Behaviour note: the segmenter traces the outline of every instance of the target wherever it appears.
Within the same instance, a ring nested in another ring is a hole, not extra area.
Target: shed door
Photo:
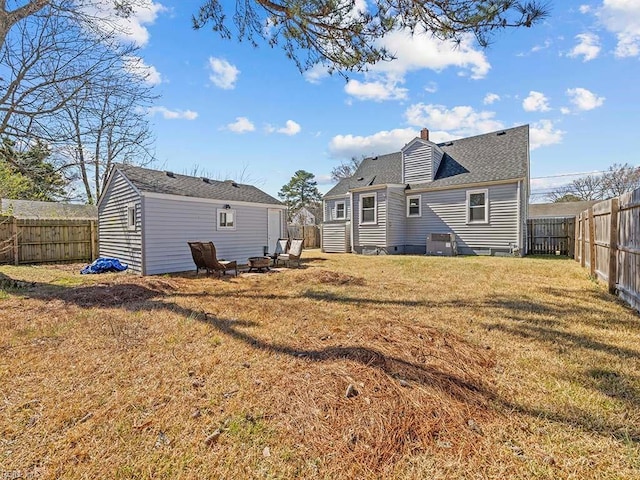
[[[268,209],[268,252],[274,252],[275,250],[277,240],[282,237],[282,228],[281,209]]]

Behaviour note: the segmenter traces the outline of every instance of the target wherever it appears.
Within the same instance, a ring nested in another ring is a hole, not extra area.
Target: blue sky
[[[374,155],[397,151],[426,126],[435,142],[478,134],[527,123],[531,126],[531,168],[533,201],[542,201],[544,192],[573,178],[569,175],[603,171],[613,163],[640,164],[640,114],[640,0],[553,1],[549,19],[530,29],[508,30],[497,34],[491,47],[482,50],[469,38],[457,49],[422,34],[412,38],[400,31],[381,41],[396,55],[397,60],[375,66],[367,74],[350,74],[348,81],[319,67],[302,75],[281,50],[262,45],[258,48],[232,40],[224,40],[210,30],[193,31],[190,18],[200,4],[199,0],[148,1],[149,9],[139,10],[130,22],[131,38],[142,46],[141,57],[160,97],[150,114],[156,139],[157,167],[188,174],[195,168],[213,178],[234,178],[254,184],[274,196],[299,168],[315,174],[321,192],[330,189],[330,169],[353,156]]]

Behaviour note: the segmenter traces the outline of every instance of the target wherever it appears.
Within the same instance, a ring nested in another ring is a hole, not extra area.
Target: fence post
[[[97,238],[96,231],[96,222],[92,220],[90,222],[90,256],[91,254],[90,262],[92,262],[97,258],[96,245],[96,236]]]
[[[581,236],[581,248],[580,263],[583,269],[586,265],[585,251],[586,249],[586,231],[585,227],[586,215],[587,211],[583,211],[580,216]]]
[[[13,217],[12,226],[13,247],[13,251],[14,265],[19,265],[19,241],[18,222],[17,218]]]
[[[609,257],[608,280],[608,289],[611,294],[616,294],[617,272],[617,253],[618,247],[617,243],[618,239],[618,221],[619,199],[614,197],[611,201],[610,234],[609,245]]]
[[[589,225],[588,223],[589,233],[590,262],[590,274],[592,277],[596,277],[596,252],[595,229],[595,221],[593,207],[588,208]]]

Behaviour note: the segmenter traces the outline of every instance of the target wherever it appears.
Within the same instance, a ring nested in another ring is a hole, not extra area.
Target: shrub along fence
[[[593,277],[608,283],[609,291],[615,294],[640,311],[640,188],[619,197],[598,203],[580,214],[577,221],[576,236],[576,259],[583,267],[588,268]]]
[[[97,221],[91,220],[84,220],[18,219],[14,217],[0,216],[0,263],[25,264],[31,263],[78,262],[84,261],[89,262],[97,258],[98,246]]]

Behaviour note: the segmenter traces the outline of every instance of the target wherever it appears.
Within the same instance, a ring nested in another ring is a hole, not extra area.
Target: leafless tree
[[[148,125],[147,112],[155,97],[138,62],[136,45],[120,43],[114,30],[102,26],[91,30],[70,20],[48,6],[14,26],[0,50],[0,135],[18,142],[29,143],[35,140],[43,141],[53,149],[56,166],[69,178],[75,176],[82,182],[82,198],[92,203],[100,196],[106,170],[115,162],[146,164],[152,159],[153,139]]]
[[[343,161],[342,163],[335,167],[331,171],[331,177],[333,181],[338,182],[343,179],[350,178],[355,172],[364,158],[358,159],[356,157],[352,157],[348,162]]]
[[[86,84],[80,92],[66,104],[63,110],[64,114],[58,124],[61,137],[70,140],[63,143],[58,142],[60,155],[65,159],[66,167],[76,170],[84,188],[84,195],[87,202],[94,204],[102,192],[106,176],[113,163],[134,163],[140,165],[147,165],[153,161],[153,146],[154,138],[149,127],[147,113],[148,108],[156,98],[151,87],[145,84],[136,75],[122,70],[118,71],[114,70],[102,78],[95,78],[93,83]]]
[[[104,12],[107,7],[112,7],[114,15],[121,17],[127,17],[133,13],[135,7],[144,5],[144,0],[113,0],[109,3],[102,0],[29,0],[25,1],[11,0],[0,0],[0,47],[3,46],[11,29],[28,19],[37,16],[53,16],[66,19],[85,28],[93,29],[97,27],[102,30],[113,28],[115,24],[103,15],[96,15],[97,12]]]
[[[628,164],[613,164],[604,173],[584,176],[573,181],[568,185],[556,189],[548,194],[548,198],[554,202],[589,200],[599,200],[612,198],[640,187],[640,167],[635,167]]]

